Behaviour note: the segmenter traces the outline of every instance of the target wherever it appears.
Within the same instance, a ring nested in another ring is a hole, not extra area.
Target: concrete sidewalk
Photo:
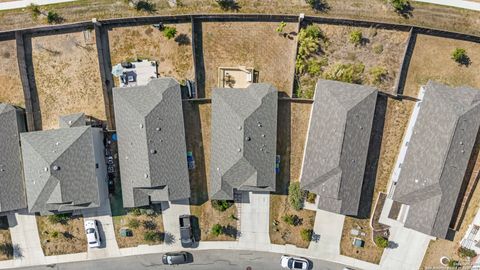
[[[67,2],[72,2],[77,0],[15,0],[17,1],[12,1],[0,3],[0,10],[7,10],[18,9],[27,7],[32,4],[39,5],[47,5],[60,3]]]
[[[269,229],[270,193],[242,192],[242,200],[239,206],[240,210],[240,231],[239,244],[240,248],[245,248],[249,247],[255,249],[264,249],[270,244]]]
[[[480,3],[471,1],[459,0],[416,0],[414,1],[421,2],[435,4],[460,8],[465,9],[480,11]]]
[[[162,216],[165,234],[165,245],[171,245],[174,247],[181,248],[180,235],[179,220],[179,216],[185,214],[190,215],[190,208],[189,201],[187,198],[186,200],[165,202],[161,202],[162,212]]]

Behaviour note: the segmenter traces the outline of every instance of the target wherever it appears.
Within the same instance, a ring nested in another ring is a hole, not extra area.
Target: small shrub
[[[381,236],[376,236],[374,240],[376,245],[381,248],[385,248],[388,247],[388,239],[385,238]]]
[[[374,84],[379,84],[385,79],[388,74],[388,73],[387,69],[383,67],[378,66],[376,67],[372,67],[374,68],[370,69],[369,73],[371,77],[371,82]]]
[[[276,28],[276,32],[281,33],[283,33],[285,26],[286,28],[287,23],[286,23],[282,21],[283,22],[280,22],[278,27]]]
[[[361,31],[359,30],[353,30],[352,32],[351,30],[349,37],[349,41],[356,46],[361,45],[363,39],[363,35]]]
[[[48,221],[52,224],[66,224],[69,220],[71,215],[69,214],[54,214],[56,215],[51,215],[47,217]]]
[[[461,48],[456,48],[452,53],[452,59],[456,62],[462,65],[467,65],[469,62],[470,61],[465,49]]]
[[[57,13],[53,11],[49,11],[47,15],[47,22],[50,24],[54,24],[61,23],[63,20],[63,18]]]
[[[6,256],[9,259],[13,257],[13,245],[10,243],[1,243],[0,246],[0,254],[2,254]]]
[[[132,218],[128,220],[127,225],[130,228],[135,229],[139,228],[140,224],[140,223],[141,222],[136,219]]]
[[[152,231],[148,231],[146,232],[145,232],[143,236],[144,236],[144,240],[148,242],[157,242],[162,240],[162,234],[160,232]]]
[[[310,203],[315,203],[316,197],[317,195],[314,193],[308,192],[307,196],[306,201]]]
[[[460,265],[458,260],[449,260],[447,266],[453,268],[458,268]]]
[[[225,211],[233,205],[233,201],[221,200],[212,200],[211,203],[213,208],[221,212],[223,212]]]
[[[317,76],[321,74],[323,67],[327,66],[328,64],[328,60],[327,58],[323,58],[319,60],[317,59],[310,59],[307,63],[307,73],[312,76]]]
[[[373,46],[373,50],[375,54],[381,54],[383,51],[383,45],[381,44],[377,44]]]
[[[222,10],[227,11],[231,10],[232,11],[237,11],[241,8],[235,0],[216,0],[216,2]]]
[[[162,31],[163,35],[168,39],[170,39],[174,38],[177,32],[176,28],[174,27],[169,26],[165,26],[163,30]]]
[[[40,10],[39,6],[32,3],[28,6],[28,9],[33,19],[37,19],[40,14],[41,14],[41,10]]]
[[[135,9],[138,11],[144,11],[150,13],[152,13],[156,11],[156,6],[155,4],[148,1],[146,1],[140,0],[142,1],[138,1],[135,5]]]
[[[477,256],[477,253],[473,250],[463,247],[460,247],[458,250],[459,256],[464,257],[468,257],[472,258]]]
[[[215,224],[214,226],[213,224],[211,231],[214,236],[218,236],[222,234],[223,234],[223,227],[219,224]]]
[[[59,234],[59,232],[57,231],[53,231],[51,235],[53,238],[58,238]]]
[[[151,220],[146,220],[142,222],[142,226],[143,224],[144,229],[149,230],[155,230],[157,228],[157,224],[153,221]]]
[[[300,233],[301,235],[302,241],[303,239],[306,243],[307,242],[311,241],[313,234],[313,230],[311,229],[302,229]]]
[[[394,9],[396,12],[401,13],[405,12],[410,6],[410,4],[408,0],[389,0],[389,1],[391,5]]]
[[[310,7],[311,8],[316,11],[327,11],[329,8],[329,6],[325,0],[305,0],[306,2]]]
[[[365,66],[361,63],[356,63],[354,64],[337,64],[325,74],[325,78],[329,80],[333,80],[345,82],[350,83],[361,84],[363,81],[363,74]]]
[[[284,216],[283,215],[282,219],[285,223],[292,226],[296,226],[300,224],[300,218],[296,215],[288,214]]]
[[[142,213],[141,209],[137,208],[134,208],[132,209],[128,212],[134,216],[140,216]]]
[[[238,220],[238,218],[233,214],[232,214],[228,217],[232,220]]]
[[[300,183],[296,182],[290,184],[288,192],[289,192],[288,197],[290,205],[296,210],[298,211],[302,209],[303,207],[303,201],[305,193],[301,190],[300,185]]]

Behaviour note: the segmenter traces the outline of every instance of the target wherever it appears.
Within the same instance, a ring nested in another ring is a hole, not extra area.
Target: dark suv
[[[195,242],[193,235],[191,223],[191,216],[189,215],[182,215],[179,217],[180,231],[180,235],[182,247],[192,247],[192,246]]]

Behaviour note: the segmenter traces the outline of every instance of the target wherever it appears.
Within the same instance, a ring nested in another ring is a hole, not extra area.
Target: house
[[[185,133],[180,86],[172,77],[151,80],[147,85],[114,89],[113,93],[118,140],[121,181],[124,207],[137,207],[165,201],[172,201],[190,198],[190,192]]]
[[[59,117],[59,127],[61,128],[65,128],[81,126],[85,126],[86,124],[86,118],[84,113],[77,113],[73,114],[62,116]]]
[[[363,186],[366,163],[377,96],[377,90],[371,87],[334,81],[318,80],[314,98],[314,104],[312,108],[304,157],[301,173],[301,188],[318,195],[318,208],[327,211],[344,215],[358,215]]]
[[[424,88],[424,94],[410,140],[408,142],[408,149],[400,171],[398,181],[393,189],[393,200],[401,204],[399,219],[406,227],[435,237],[446,238],[451,222],[455,217],[456,206],[462,199],[464,191],[462,187],[479,129],[480,121],[480,91],[465,87],[453,88],[430,81]]]
[[[25,180],[28,207],[29,213],[38,213],[42,215],[80,210],[99,207],[106,193],[106,167],[104,157],[103,134],[101,129],[88,126],[64,128],[52,130],[30,132],[21,134],[21,139]]]
[[[27,207],[26,201],[20,144],[20,132],[26,131],[25,122],[25,115],[23,109],[18,108],[4,103],[0,103],[0,215]]]
[[[278,93],[274,87],[268,84],[252,84],[245,89],[227,88],[214,89],[212,96],[211,159],[210,178],[211,176],[210,191],[211,199],[233,200],[234,190],[251,191],[275,191],[276,183],[275,167],[276,155],[277,111]]]

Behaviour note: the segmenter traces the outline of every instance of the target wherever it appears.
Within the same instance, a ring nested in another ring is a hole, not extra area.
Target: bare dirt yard
[[[142,209],[136,208],[124,213],[123,215],[117,215],[113,216],[113,220],[115,231],[115,235],[119,248],[135,247],[139,245],[152,244],[160,244],[164,241],[166,242],[171,241],[171,237],[164,234],[163,220],[161,213],[160,204],[158,208],[152,207],[153,208]],[[120,232],[122,228],[129,229],[132,234],[126,237],[121,235]]]
[[[33,60],[37,89],[39,98],[43,129],[46,130],[58,127],[58,117],[62,115],[81,112],[102,120],[106,120],[104,102],[100,78],[95,39],[93,30],[84,32],[61,35],[32,38]]]
[[[480,60],[480,44],[471,42],[422,35],[418,35],[414,49],[407,76],[404,93],[406,95],[416,97],[421,86],[426,84],[430,80],[432,80],[454,86],[468,86],[480,89]],[[457,48],[464,48],[471,62],[469,65],[460,65],[452,59],[452,53]]]
[[[172,77],[181,82],[187,79],[194,79],[193,60],[191,41],[191,24],[173,24],[166,27],[175,27],[177,32],[174,38],[168,39],[164,36],[163,32],[151,26],[143,26],[123,28],[115,28],[109,32],[109,36],[112,65],[128,60],[145,59],[157,61],[159,75],[163,77]]]
[[[230,241],[236,239],[236,233],[231,233],[237,230],[238,212],[235,203],[224,211],[219,211],[213,208],[208,192],[210,177],[210,154],[211,132],[211,103],[206,103],[202,104],[189,101],[183,103],[185,125],[186,129],[186,137],[187,151],[191,151],[195,160],[195,169],[189,171],[190,175],[190,184],[191,192],[190,207],[191,213],[194,217],[193,224],[196,239],[205,240],[211,240]],[[212,233],[212,228],[216,223],[225,228],[230,228],[228,234],[223,234],[216,236]]]
[[[0,217],[0,261],[12,259],[13,255],[13,248],[9,227],[8,221],[6,216],[2,216],[4,217]]]
[[[367,168],[370,166],[376,166],[376,173],[371,177],[375,177],[375,184],[369,218],[357,218],[347,216],[345,219],[340,246],[341,254],[358,259],[378,264],[383,253],[383,249],[376,246],[373,241],[373,232],[370,225],[370,221],[374,212],[375,202],[381,192],[386,192],[388,182],[393,171],[395,162],[400,148],[405,130],[415,103],[407,100],[402,101],[389,98],[384,98],[377,101],[377,110],[376,115],[384,114],[385,116],[382,130],[382,125],[377,126],[382,134],[376,133],[375,128],[372,132],[372,136],[381,136],[381,143],[378,161],[378,165],[367,161]],[[353,247],[352,243],[354,237],[349,233],[353,228],[365,233],[365,236],[358,237],[365,241],[365,246],[362,248]],[[386,109],[383,113],[378,108],[386,105]],[[375,121],[382,121],[384,120],[376,118]]]
[[[84,227],[84,221],[82,216],[71,216],[65,221],[55,223],[50,221],[48,216],[37,216],[36,218],[41,244],[43,251],[46,256],[68,254],[87,252],[87,242]]]
[[[233,67],[244,66],[248,68],[253,67],[258,74],[258,82],[264,82],[269,83],[275,86],[279,92],[283,92],[290,96],[292,91],[293,79],[294,54],[296,30],[295,24],[290,23],[285,26],[284,33],[293,33],[286,38],[275,31],[280,23],[274,23],[264,22],[260,23],[252,22],[238,22],[218,23],[202,23],[203,56],[205,69],[205,96],[210,98],[212,89],[218,85],[218,67]]]
[[[16,47],[14,39],[13,41],[8,41],[0,42],[0,57],[1,61],[0,70],[0,81],[2,82],[0,85],[0,102],[19,106],[24,107],[24,99],[23,90],[18,69]]]
[[[302,53],[302,41],[300,41],[298,57],[304,61],[297,60],[297,68],[298,84],[295,93],[297,97],[313,98],[315,83],[319,78],[330,79],[375,86],[383,92],[394,93],[394,85],[406,45],[408,33],[399,31],[371,28],[363,28],[346,26],[315,24],[301,31],[307,31],[315,26],[319,28],[321,32],[314,37],[320,39],[319,50],[309,54]],[[354,75],[341,75],[352,72]],[[356,35],[356,39],[351,36]]]
[[[303,209],[297,212],[290,204],[288,198],[288,188],[291,183],[299,182],[300,178],[300,172],[303,159],[303,154],[307,136],[307,132],[312,104],[308,103],[296,103],[288,101],[279,101],[278,107],[277,134],[277,154],[281,157],[280,166],[280,172],[277,176],[277,189],[275,193],[270,195],[270,227],[269,232],[271,242],[277,244],[292,244],[300,247],[307,248],[310,242],[302,239],[301,234],[301,230],[306,230],[313,229],[315,216],[315,211]],[[296,215],[302,222],[296,226],[287,224],[283,219],[290,215]]]

